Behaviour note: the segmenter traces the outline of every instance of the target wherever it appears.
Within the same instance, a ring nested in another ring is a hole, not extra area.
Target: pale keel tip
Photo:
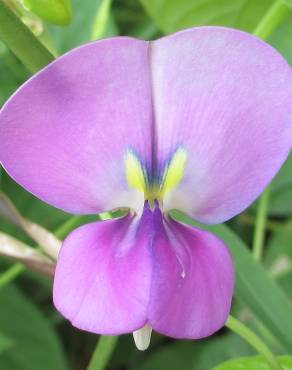
[[[152,329],[147,323],[145,326],[133,332],[133,336],[135,344],[138,350],[143,351],[147,349],[149,347],[151,338]]]

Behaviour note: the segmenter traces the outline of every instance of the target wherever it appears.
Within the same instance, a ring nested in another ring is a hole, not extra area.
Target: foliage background
[[[243,213],[228,223],[228,228],[214,228],[215,232],[227,240],[233,254],[237,271],[237,285],[233,303],[232,314],[258,333],[277,355],[292,353],[292,312],[291,308],[292,286],[292,155],[272,183],[266,224],[264,257],[261,262],[256,262],[250,253],[258,207],[257,202]],[[57,26],[44,21],[29,12],[22,14],[23,19],[55,55],[64,53],[74,47],[102,36],[127,35],[144,39],[153,39],[186,27],[206,25],[224,25],[252,32],[273,3],[273,0],[140,0],[115,0],[111,3],[105,0],[72,0],[73,16],[71,23],[66,26]],[[7,283],[2,283],[1,277],[12,264],[10,260],[0,257],[0,370],[77,370],[85,369],[96,344],[97,336],[76,330],[56,312],[51,303],[51,280],[36,273],[27,270]],[[208,370],[228,359],[257,354],[254,350],[237,335],[225,328],[210,338],[198,341],[176,341],[154,333],[150,349],[144,353],[135,350],[131,336],[127,335],[120,338],[108,365],[109,370]],[[53,231],[71,216],[39,201],[15,184],[0,168],[0,189],[10,197],[23,215]],[[0,41],[0,106],[31,74],[4,44]],[[287,60],[292,64],[292,8],[269,37],[267,41],[282,53]],[[0,230],[10,234],[33,246],[33,241],[14,226],[0,218]]]

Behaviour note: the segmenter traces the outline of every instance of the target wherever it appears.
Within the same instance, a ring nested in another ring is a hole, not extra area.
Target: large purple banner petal
[[[151,63],[154,112],[155,112],[157,165],[161,169],[178,147],[183,148],[187,156],[184,176],[178,187],[167,194],[164,202],[165,210],[176,208],[188,213],[201,222],[220,223],[243,211],[259,194],[276,173],[286,158],[292,143],[292,69],[277,51],[262,41],[244,32],[218,27],[203,27],[186,30],[153,42],[151,46]]]
[[[0,113],[0,161],[11,176],[28,190],[46,202],[71,213],[96,213],[118,207],[130,207],[137,208],[137,202],[143,203],[143,195],[139,198],[133,189],[129,189],[124,170],[124,158],[128,149],[133,149],[142,159],[145,166],[150,168],[152,150],[151,131],[152,114],[147,42],[128,38],[114,38],[91,43],[76,49],[59,58],[23,85],[8,102]]]

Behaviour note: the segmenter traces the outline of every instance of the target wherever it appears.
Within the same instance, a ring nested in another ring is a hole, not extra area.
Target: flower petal
[[[54,303],[58,310],[78,328],[101,334],[118,334],[136,331],[147,325],[159,332],[173,337],[190,338],[200,338],[211,334],[223,326],[229,312],[234,282],[234,276],[231,258],[227,249],[221,241],[209,233],[180,224],[170,219],[164,219],[160,210],[157,206],[152,211],[146,202],[142,218],[128,216],[119,219],[85,225],[72,232],[65,241],[58,259],[54,284]]]
[[[148,322],[153,329],[161,333],[172,337],[197,339],[211,335],[223,326],[229,314],[234,284],[234,274],[231,256],[222,241],[210,233],[181,224],[171,219],[163,222],[160,211],[156,209],[156,236],[153,243],[153,261],[152,284],[150,300],[148,311]]]
[[[161,175],[164,166],[169,163],[174,153],[180,148],[186,153],[185,174],[176,189],[167,193],[164,203],[165,210],[176,208],[189,213],[202,222],[222,222],[234,216],[248,206],[259,194],[272,178],[284,161],[291,147],[292,139],[292,71],[281,55],[264,42],[243,32],[219,27],[201,27],[180,32],[153,42],[151,46],[151,65],[156,132],[158,171]]]
[[[59,58],[25,83],[10,99],[0,113],[0,161],[11,176],[25,188],[43,200],[66,211],[74,213],[95,213],[121,206],[132,207],[138,201],[143,203],[143,197],[139,197],[134,190],[129,191],[124,169],[124,156],[130,148],[136,153],[147,168],[151,166],[151,126],[152,122],[151,95],[148,58],[148,42],[127,38],[114,38],[95,42],[78,48]]]
[[[151,279],[152,262],[150,244],[152,228],[152,222],[151,211],[143,213],[142,219],[134,218],[129,215],[123,218],[88,224],[77,229],[68,236],[63,245],[58,259],[54,284],[54,303],[58,310],[78,328],[101,334],[117,334],[131,332],[140,328],[146,324],[147,309]]]

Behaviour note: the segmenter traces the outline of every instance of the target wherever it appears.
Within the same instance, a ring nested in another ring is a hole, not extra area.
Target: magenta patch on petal
[[[134,331],[149,323],[155,330],[173,337],[184,338],[200,338],[211,334],[223,326],[229,312],[231,302],[234,280],[232,262],[228,250],[221,241],[209,233],[182,225],[172,220],[165,220],[159,208],[152,211],[146,203],[142,218],[138,219],[129,216],[119,219],[85,225],[72,232],[65,241],[58,260],[54,284],[54,302],[59,311],[79,328],[101,334],[117,334]]]
[[[133,218],[129,215],[123,218],[94,223],[82,226],[71,233],[65,240],[58,259],[54,283],[54,289],[53,293],[54,303],[58,310],[78,328],[100,334],[118,334],[135,331],[146,324],[151,278],[152,260],[149,236],[152,232],[147,211],[140,220]]]
[[[170,337],[197,339],[209,336],[224,326],[230,310],[235,278],[232,259],[228,249],[220,239],[208,232],[178,223],[172,219],[162,220],[160,211],[157,211],[155,219],[155,235],[153,243],[153,266],[151,296],[148,311],[148,320],[153,329]]]

